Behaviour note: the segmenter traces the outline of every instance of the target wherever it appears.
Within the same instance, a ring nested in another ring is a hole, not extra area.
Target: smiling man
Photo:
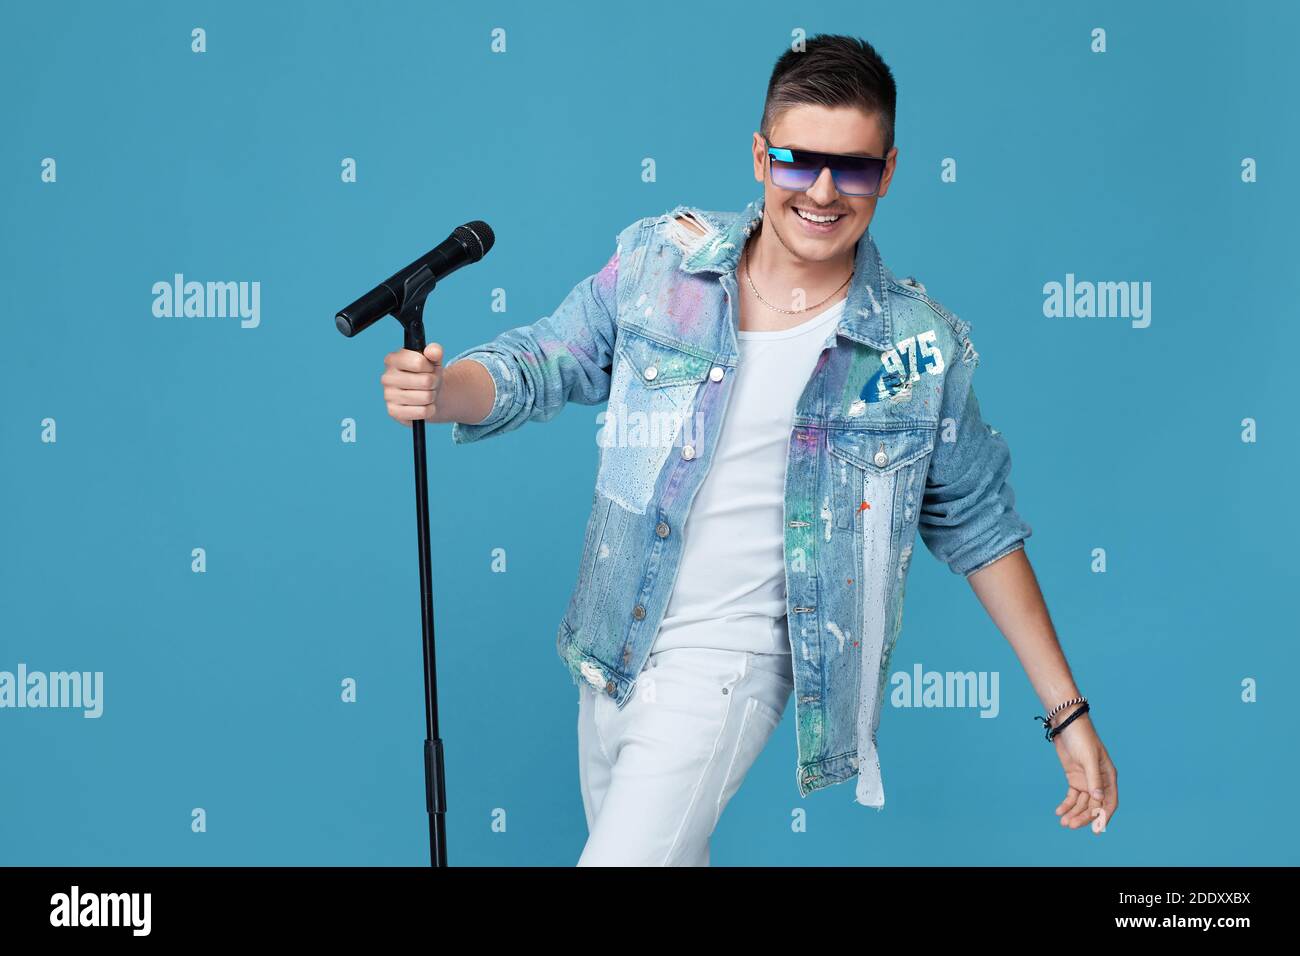
[[[872,46],[853,37],[819,36],[778,58],[752,147],[754,175],[764,192],[739,214],[683,206],[625,227],[605,268],[580,282],[552,315],[462,352],[444,367],[441,345],[389,354],[382,380],[389,412],[397,421],[453,422],[452,439],[467,443],[551,418],[568,402],[608,404],[600,461],[577,582],[556,633],[556,650],[579,689],[579,780],[590,831],[580,865],[708,865],[711,832],[794,697],[799,794],[854,779],[857,802],[879,809],[885,802],[876,738],[889,662],[901,629],[904,587],[916,536],[954,572],[964,576],[1019,658],[1047,713],[1041,720],[1066,774],[1067,793],[1055,811],[1062,826],[1102,831],[1117,807],[1116,773],[1066,663],[1023,546],[1031,530],[1014,508],[1008,444],[982,418],[971,380],[979,358],[965,322],[942,307],[916,280],[894,277],[867,229],[896,169],[894,79]],[[646,436],[647,421],[674,423]]]

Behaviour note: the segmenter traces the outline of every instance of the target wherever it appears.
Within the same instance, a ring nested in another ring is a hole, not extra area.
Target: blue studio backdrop
[[[898,79],[898,174],[871,227],[886,261],[973,325],[982,411],[1011,446],[1017,507],[1035,530],[1026,547],[1098,730],[1120,772],[1120,809],[1104,834],[1061,829],[1053,812],[1066,787],[1034,715],[1043,712],[1014,655],[965,583],[927,553],[914,563],[896,674],[974,672],[998,683],[989,706],[909,706],[893,695],[882,714],[883,811],[854,804],[852,782],[798,797],[792,708],[726,813],[712,842],[714,864],[1297,864],[1289,812],[1298,785],[1283,678],[1296,673],[1295,397],[1284,363],[1295,358],[1297,156],[1295,5],[1279,3],[764,3],[581,5],[411,3],[12,3],[1,13],[0,298],[0,673],[88,673],[81,706],[0,707],[0,862],[8,864],[426,864],[428,855],[421,752],[424,730],[409,431],[387,417],[379,383],[383,355],[402,344],[392,318],[350,341],[335,330],[333,312],[473,218],[495,227],[496,249],[432,294],[425,325],[449,355],[549,313],[578,281],[602,267],[622,226],[681,204],[736,210],[759,194],[748,153],[773,61],[802,35],[849,32],[875,43]],[[577,691],[555,653],[555,631],[575,578],[598,455],[599,407],[569,406],[555,421],[458,447],[445,424],[429,428],[439,672],[452,864],[572,865],[586,837],[576,763]],[[175,280],[232,283],[242,296],[237,316],[171,315],[163,292]],[[1053,314],[1051,285],[1130,283],[1130,315]]]

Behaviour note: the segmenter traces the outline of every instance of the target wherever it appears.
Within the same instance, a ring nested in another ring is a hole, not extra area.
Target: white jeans
[[[612,699],[588,685],[580,685],[578,732],[580,783],[589,832],[578,866],[709,866],[709,840],[722,813],[782,717],[793,687],[790,656],[708,648],[680,647],[652,653],[633,696],[620,711]]]

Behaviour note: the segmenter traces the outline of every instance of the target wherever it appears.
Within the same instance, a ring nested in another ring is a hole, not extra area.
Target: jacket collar
[[[838,327],[839,333],[882,352],[892,347],[892,326],[889,297],[885,287],[891,277],[868,230],[859,239],[856,247],[854,276],[849,289],[844,315]],[[712,233],[703,237],[694,250],[684,256],[680,268],[687,273],[714,272],[735,277],[745,243],[761,221],[764,213],[763,197],[759,196],[739,212],[707,212],[687,207],[677,207],[670,216],[687,210],[697,219],[712,227]]]

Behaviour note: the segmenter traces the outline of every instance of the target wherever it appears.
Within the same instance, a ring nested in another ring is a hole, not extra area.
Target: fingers
[[[384,397],[390,417],[407,426],[415,420],[430,420],[435,410],[438,393],[441,386],[443,349],[439,343],[429,343],[421,353],[404,348],[385,355],[385,370],[381,377]]]
[[[383,392],[389,415],[399,421],[410,421],[418,419],[429,419],[435,411],[439,388],[404,388],[385,385]]]
[[[420,420],[431,420],[437,406],[431,401],[427,403],[417,403],[404,400],[396,401],[390,399],[387,403],[388,414],[396,420],[404,424],[408,424],[413,421]]]
[[[385,355],[385,368],[409,372],[432,372],[442,364],[442,346],[437,343],[429,343],[423,353],[408,349],[400,349]]]
[[[1086,822],[1090,822],[1094,833],[1099,833],[1104,825],[1104,818],[1102,812],[1105,796],[1105,781],[1101,770],[1099,754],[1094,753],[1085,762],[1084,766],[1088,789],[1087,816]]]
[[[1077,790],[1075,799],[1072,805],[1061,818],[1061,825],[1076,829],[1083,822],[1087,822],[1086,817],[1080,822],[1079,814],[1086,814],[1089,797],[1087,790]]]
[[[406,406],[430,406],[434,404],[437,396],[437,390],[421,389],[402,389],[385,387],[384,392],[384,398],[387,403]]]
[[[432,386],[423,384],[414,384],[409,387],[394,386],[384,382],[383,394],[385,401],[406,405],[429,405],[435,401],[439,390],[436,381]]]
[[[1090,754],[1081,761],[1087,788],[1081,789],[1070,787],[1065,798],[1056,810],[1062,826],[1077,829],[1087,824],[1097,834],[1104,832],[1118,805],[1117,786],[1117,772],[1103,749]]]
[[[1067,780],[1078,780],[1081,774],[1086,784],[1082,789],[1067,783],[1067,793],[1055,810],[1061,826],[1077,829],[1087,824],[1096,835],[1104,832],[1118,807],[1117,771],[1104,748],[1099,745],[1072,762],[1062,757],[1067,769]]]
[[[1104,788],[1105,794],[1103,801],[1099,828],[1095,823],[1094,832],[1101,832],[1113,817],[1118,805],[1117,782],[1117,772],[1114,766],[1107,757],[1102,764],[1102,773],[1105,784]]]
[[[437,388],[441,381],[441,372],[414,372],[389,369],[381,377],[381,384],[387,387],[406,390],[431,390]]]

